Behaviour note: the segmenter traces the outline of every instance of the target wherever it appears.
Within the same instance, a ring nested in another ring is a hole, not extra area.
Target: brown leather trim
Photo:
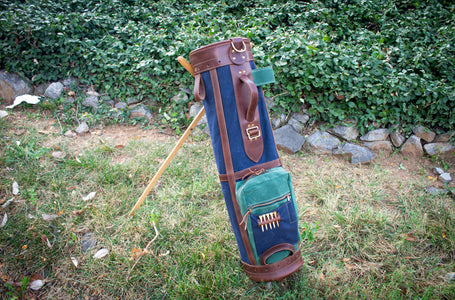
[[[243,218],[236,198],[235,189],[235,179],[234,172],[227,131],[219,84],[216,70],[210,70],[210,76],[213,88],[214,97],[219,130],[222,147],[222,149],[229,187],[234,208],[237,224],[241,224]],[[239,225],[239,229],[243,243],[245,247],[249,261],[253,265],[257,264],[249,240],[247,232],[243,227]]]
[[[258,90],[253,81],[251,68],[248,62],[240,65],[231,64],[230,67],[235,96],[238,115],[242,138],[246,155],[254,162],[258,162],[262,156],[264,147],[263,143],[259,112],[257,107],[258,101]],[[253,129],[253,133],[249,131]]]
[[[281,251],[291,251],[291,256],[295,251],[295,246],[291,244],[287,243],[280,243],[270,248],[263,253],[260,257],[260,264],[262,265],[266,265],[266,262],[269,257],[274,254]]]
[[[199,74],[195,75],[195,83],[193,92],[195,100],[197,101],[201,101],[205,99],[206,94],[205,91],[205,87],[203,81],[202,79],[201,81],[201,76],[202,75]]]
[[[242,262],[243,268],[249,277],[253,280],[257,282],[264,281],[278,281],[290,275],[298,270],[303,264],[303,260],[299,249],[295,253],[278,262],[272,264],[260,265],[249,265]]]
[[[278,157],[278,159],[260,164],[254,166],[244,170],[234,173],[235,180],[241,180],[245,178],[250,175],[254,175],[262,172],[269,169],[282,166],[281,161]],[[224,182],[228,181],[227,176],[226,174],[220,174],[219,176],[220,182]]]
[[[244,61],[252,61],[253,59],[250,42],[246,37],[242,39],[245,44],[246,50],[240,54],[237,52],[232,52],[233,50],[231,44],[236,39],[222,41],[205,46],[192,51],[190,54],[190,61],[196,75],[209,70],[232,64],[234,60],[235,61],[239,61],[237,57],[239,57]],[[242,45],[236,46],[239,50],[244,46]],[[243,54],[245,58],[241,58]],[[234,56],[237,59],[233,59]]]

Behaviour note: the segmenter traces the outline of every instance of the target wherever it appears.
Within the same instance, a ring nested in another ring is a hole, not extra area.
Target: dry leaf
[[[35,291],[38,290],[44,286],[44,280],[37,279],[37,280],[32,281],[30,285],[30,288]]]
[[[345,263],[345,267],[349,270],[353,269],[354,267],[354,266],[347,263]]]
[[[3,204],[2,205],[2,206],[0,207],[5,208],[15,199],[13,198],[10,199]]]
[[[52,156],[57,159],[64,159],[66,156],[66,152],[60,151],[56,151],[52,153]]]
[[[95,252],[94,258],[102,258],[106,256],[109,252],[109,250],[104,248],[102,249],[100,249],[96,254]]]
[[[19,187],[17,182],[13,182],[12,187],[12,191],[13,195],[17,195],[19,192]]]
[[[6,212],[3,217],[2,221],[0,225],[0,228],[5,226],[7,222],[8,219],[7,214]]]
[[[59,216],[55,214],[50,215],[46,214],[42,214],[42,218],[47,221],[50,221],[55,219]]]
[[[82,198],[84,200],[82,201],[87,201],[91,200],[96,196],[96,192],[92,192],[90,193],[86,196]]]
[[[416,240],[416,237],[411,233],[404,233],[400,236],[403,238],[405,238],[406,241],[410,241],[412,242]]]
[[[116,146],[113,148],[120,149],[124,147],[124,145],[120,144],[118,145],[114,145]]]
[[[71,257],[71,260],[75,267],[77,268],[78,266],[78,261],[76,257]]]

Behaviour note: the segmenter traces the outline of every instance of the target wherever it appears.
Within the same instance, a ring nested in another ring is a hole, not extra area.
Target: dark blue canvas
[[[264,148],[262,156],[257,163],[248,158],[244,150],[240,127],[238,117],[230,68],[229,66],[224,66],[216,69],[218,77],[229,140],[229,144],[234,170],[236,172],[247,169],[255,165],[275,160],[279,158],[276,148],[266,106],[261,88],[258,87],[259,97],[258,104]],[[219,129],[214,99],[213,88],[209,72],[208,71],[201,74],[205,86],[206,96],[203,102],[205,107],[212,144],[218,170],[219,174],[226,174]],[[246,251],[241,238],[239,228],[236,221],[235,214],[228,182],[222,182],[221,186],[232,227],[239,247],[242,262],[250,263],[247,256]],[[250,62],[252,70],[256,68],[254,62]]]

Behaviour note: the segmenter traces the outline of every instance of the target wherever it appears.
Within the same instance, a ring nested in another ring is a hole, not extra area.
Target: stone
[[[431,156],[436,155],[449,157],[455,155],[455,146],[454,146],[449,143],[430,143],[424,145],[424,148],[427,154]]]
[[[100,94],[92,89],[89,89],[88,91],[87,89],[86,96],[91,96],[100,97]]]
[[[389,133],[387,129],[383,128],[381,128],[373,130],[362,136],[360,138],[361,141],[369,142],[378,141],[383,141],[388,139]]]
[[[419,125],[415,127],[414,126],[413,132],[416,136],[429,143],[431,143],[434,139],[436,135],[435,132],[432,131],[423,126]]]
[[[151,121],[152,117],[152,115],[150,111],[143,105],[140,105],[134,108],[135,109],[130,110],[130,118],[145,118],[149,121]]]
[[[184,91],[180,91],[179,93],[172,98],[172,102],[176,102],[177,103],[182,102],[186,102],[188,100],[188,96]]]
[[[443,133],[436,135],[435,139],[433,141],[434,143],[441,142],[449,142],[451,138],[455,135],[455,130],[454,132],[448,133]]]
[[[406,140],[404,136],[396,130],[393,130],[390,134],[390,139],[393,145],[398,148],[402,146],[405,141]]]
[[[277,148],[289,153],[295,153],[300,150],[305,143],[305,138],[294,130],[290,125],[286,125],[273,131]]]
[[[73,77],[69,77],[69,78],[63,80],[62,83],[65,88],[69,88],[73,86],[74,86],[74,87],[78,85],[78,81],[77,79]]]
[[[343,139],[347,141],[352,141],[357,139],[359,135],[359,130],[358,130],[353,126],[349,126],[338,124],[340,125],[337,125],[333,128],[328,129],[328,132]]]
[[[52,83],[47,87],[45,91],[44,96],[53,100],[55,100],[61,97],[64,87],[62,83],[58,82],[53,82],[55,83]]]
[[[392,153],[393,149],[392,148],[392,143],[388,141],[376,141],[374,142],[364,142],[364,146],[365,146],[371,150],[376,153],[381,153],[388,154]]]
[[[0,110],[0,119],[7,116],[8,114],[9,113],[3,110]]]
[[[292,113],[290,118],[288,122],[288,126],[289,124],[296,132],[300,133],[302,130],[304,126],[308,121],[309,120],[309,116],[307,114],[297,113]]]
[[[445,279],[449,282],[455,281],[455,272],[450,272],[445,275]]]
[[[438,177],[440,181],[444,182],[445,183],[450,183],[452,181],[452,177],[451,177],[450,173],[444,173],[442,174]]]
[[[99,103],[99,98],[96,96],[87,96],[82,103],[83,106],[86,107],[90,107],[97,111]]]
[[[317,153],[326,154],[331,154],[333,150],[341,145],[341,143],[339,139],[333,136],[326,132],[322,131],[316,131],[316,132],[310,135],[307,139],[306,147],[310,150]]]
[[[190,107],[189,115],[194,118],[196,117],[203,107],[202,103],[198,102],[197,102]],[[204,115],[198,123],[198,126],[203,125],[208,123],[207,118],[207,117],[204,113]]]
[[[96,247],[97,242],[92,232],[88,232],[82,237],[81,242],[81,249],[83,253],[87,252],[87,251]]]
[[[369,149],[367,147],[363,147],[355,144],[350,143],[346,143],[342,145],[333,150],[333,154],[337,155],[341,155],[350,157],[351,161],[351,163],[356,164],[360,163],[361,164],[369,163],[370,162],[375,158],[375,154]]]
[[[404,156],[415,157],[421,157],[425,154],[422,147],[420,138],[414,135],[411,135],[408,139],[403,145],[400,151]]]
[[[128,106],[140,103],[141,101],[139,99],[130,97],[131,98],[127,98],[126,102]]]
[[[425,188],[425,191],[430,194],[435,195],[445,194],[448,193],[448,190],[444,189],[440,189],[435,187],[429,186]]]
[[[82,122],[75,130],[76,133],[80,135],[86,133],[90,132],[89,131],[89,128],[86,122]]]
[[[71,130],[67,130],[64,134],[65,137],[72,138],[76,137],[76,134]]]
[[[271,115],[271,124],[274,129],[277,128],[278,128],[284,123],[286,119],[286,115],[282,113],[281,113],[277,115]]]
[[[3,99],[7,104],[11,104],[17,96],[30,93],[32,92],[32,90],[28,83],[19,76],[15,74],[9,73],[5,71],[0,71],[0,99]]]
[[[115,104],[114,108],[119,109],[117,110],[122,110],[122,111],[126,109],[127,109],[127,104],[124,102],[119,102]]]

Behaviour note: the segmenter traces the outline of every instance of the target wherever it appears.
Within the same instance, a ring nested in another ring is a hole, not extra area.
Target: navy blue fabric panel
[[[250,264],[241,236],[240,230],[238,225],[236,221],[234,206],[233,205],[228,182],[221,182],[221,186],[225,201],[226,207],[227,208],[230,221],[232,229],[234,233],[238,246],[240,254],[241,260],[242,261],[246,263]]]
[[[238,172],[258,164],[278,159],[279,157],[276,148],[265,102],[262,91],[259,87],[259,97],[258,106],[260,117],[262,134],[264,145],[264,151],[260,160],[256,163],[247,157],[243,145],[243,140],[241,134],[233,85],[229,65],[216,69],[219,83],[213,83],[220,85],[220,91],[222,99],[225,120],[228,133],[229,145],[234,168],[234,172]],[[216,111],[213,88],[209,71],[201,74],[205,87],[206,97],[203,102],[208,122],[217,169],[220,174],[226,174],[226,170],[224,160]],[[241,238],[239,227],[236,220],[235,213],[229,186],[227,182],[222,182],[221,185],[232,228],[235,235],[242,261],[246,263],[250,263],[247,256],[246,251]],[[251,65],[254,70],[255,66],[252,61]]]

